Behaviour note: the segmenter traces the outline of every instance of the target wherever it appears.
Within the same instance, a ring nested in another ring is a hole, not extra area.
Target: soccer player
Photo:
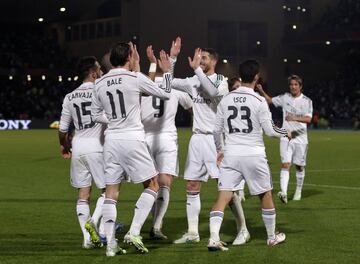
[[[194,115],[193,128],[193,134],[189,143],[188,154],[183,178],[187,180],[186,187],[187,194],[186,209],[188,225],[188,230],[181,238],[174,241],[175,244],[186,243],[199,242],[200,238],[198,228],[201,206],[200,195],[201,182],[206,182],[209,176],[216,179],[218,178],[218,172],[216,150],[213,138],[213,133],[217,106],[223,95],[228,94],[228,86],[224,76],[215,73],[215,68],[218,60],[218,56],[215,50],[208,48],[202,50],[198,47],[195,51],[193,59],[188,58],[189,64],[196,74],[192,77],[184,79],[172,79],[172,88],[186,92],[192,96],[193,100],[193,111]],[[238,234],[233,243],[235,245],[240,245],[245,243],[251,238],[247,230],[244,215],[239,197],[235,194],[230,206],[235,216],[237,223]]]
[[[91,117],[90,110],[93,93],[95,87],[94,83],[97,78],[101,77],[102,73],[99,63],[95,57],[82,57],[78,64],[78,70],[82,83],[77,89],[66,95],[63,102],[59,131],[60,150],[63,158],[67,159],[71,158],[71,185],[79,190],[76,210],[80,226],[83,233],[83,248],[87,249],[100,246],[102,245],[95,231],[95,226],[97,226],[102,214],[102,205],[104,201],[105,182],[102,152],[103,152],[103,144],[102,140],[103,134],[103,125],[94,123]],[[96,208],[91,217],[90,214],[89,201],[90,197],[92,178],[97,186],[103,192],[97,201]],[[75,128],[75,134],[72,140],[72,150],[70,150],[70,139],[69,128],[73,124]],[[85,230],[88,229],[89,233]]]
[[[224,214],[224,209],[231,199],[234,191],[238,191],[241,180],[245,179],[251,195],[258,195],[261,201],[262,215],[268,236],[267,243],[270,247],[285,241],[285,234],[282,233],[276,234],[275,230],[276,214],[271,192],[272,188],[271,176],[266,157],[265,146],[263,140],[263,129],[268,136],[270,136],[289,139],[291,135],[289,131],[275,127],[272,120],[268,105],[265,99],[254,92],[254,88],[259,76],[260,66],[257,61],[251,60],[247,60],[240,65],[239,71],[242,82],[241,87],[224,96],[217,109],[215,129],[214,130],[214,136],[218,157],[223,157],[220,167],[220,174],[218,182],[218,197],[210,213],[210,237],[208,245],[209,251],[220,250],[228,250],[223,242],[220,241],[219,233]],[[225,146],[224,148],[222,142],[224,130],[225,132]]]
[[[232,91],[235,90],[241,86],[241,82],[240,78],[234,77],[228,80],[229,93],[230,92]]]
[[[110,62],[114,68],[97,81],[91,111],[94,121],[108,124],[105,134],[104,153],[106,189],[105,199],[103,209],[104,226],[107,242],[106,256],[113,256],[126,252],[119,247],[115,238],[115,222],[117,215],[116,205],[118,198],[120,184],[128,175],[133,183],[143,183],[144,190],[136,202],[134,216],[129,230],[124,238],[124,242],[133,245],[141,252],[148,252],[142,241],[140,231],[156,199],[159,187],[157,180],[158,173],[145,143],[145,134],[140,113],[140,98],[142,93],[153,95],[165,100],[170,98],[170,86],[171,76],[169,72],[171,66],[167,55],[164,51],[160,55],[159,65],[164,73],[163,84],[160,88],[146,76],[140,73],[139,56],[135,46],[130,43],[117,43],[110,51]]]
[[[173,178],[178,176],[178,155],[177,132],[175,125],[175,118],[179,104],[185,109],[190,109],[192,106],[192,100],[187,93],[172,90],[170,99],[165,101],[155,96],[143,96],[141,102],[141,109],[142,121],[146,135],[146,142],[150,152],[155,162],[156,167],[159,172],[159,190],[157,198],[154,205],[154,215],[153,227],[150,233],[150,237],[156,239],[167,239],[167,236],[162,233],[161,229],[164,216],[167,210],[170,198],[170,190]],[[149,76],[156,73],[157,60],[150,45],[147,49],[147,55],[151,65],[149,71]],[[172,44],[170,52],[170,57],[174,62],[181,50],[181,39],[178,37]],[[162,83],[162,77],[156,77],[155,82],[160,86]]]
[[[281,190],[278,194],[278,196],[283,203],[287,204],[288,200],[287,195],[290,168],[292,163],[295,164],[296,170],[296,177],[297,181],[296,190],[292,200],[301,200],[301,196],[305,173],[305,168],[308,145],[307,128],[307,124],[311,123],[313,111],[312,100],[310,99],[302,93],[302,78],[297,75],[292,75],[288,77],[288,82],[290,93],[286,93],[275,97],[270,97],[263,89],[261,85],[257,85],[257,89],[261,95],[265,97],[268,103],[278,107],[282,107],[283,113],[283,127],[292,131],[298,130],[303,132],[296,139],[289,141],[283,138],[280,142],[280,152],[282,167],[280,173],[280,184]]]

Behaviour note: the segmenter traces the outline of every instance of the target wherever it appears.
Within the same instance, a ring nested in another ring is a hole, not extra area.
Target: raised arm
[[[272,104],[273,103],[272,101],[272,97],[271,97],[264,91],[262,86],[261,84],[257,84],[255,90],[259,92],[259,94],[265,98],[268,104]]]
[[[152,48],[152,45],[151,45],[147,47],[146,51],[148,59],[150,63],[150,65],[148,75],[152,81],[155,81],[157,66],[157,59]]]
[[[271,113],[267,104],[264,100],[260,105],[259,108],[259,118],[260,124],[264,131],[267,136],[280,138],[283,137],[287,137],[291,140],[291,132],[285,129],[279,128],[273,123]]]

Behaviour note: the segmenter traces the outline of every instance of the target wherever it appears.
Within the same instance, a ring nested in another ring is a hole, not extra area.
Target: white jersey
[[[255,93],[253,89],[241,86],[237,89],[227,94],[220,103],[217,110],[215,130],[214,132],[217,149],[220,150],[220,145],[219,136],[224,132],[225,134],[225,155],[248,156],[258,155],[265,156],[265,147],[263,139],[263,129],[268,136],[283,137],[287,135],[287,131],[286,130],[275,127],[272,121],[272,116],[265,98]]]
[[[172,136],[177,137],[177,130],[175,124],[175,119],[179,103],[184,109],[190,109],[192,106],[192,101],[189,95],[186,93],[174,90],[171,92],[171,96],[169,100],[165,101],[154,96],[142,96],[141,103],[141,111],[142,121],[146,134],[154,134],[167,133]],[[160,77],[155,77],[155,84],[161,85],[164,79]]]
[[[90,109],[95,85],[90,82],[86,82],[76,89],[64,97],[59,130],[64,133],[67,133],[72,122],[75,127],[75,134],[72,141],[72,155],[77,156],[97,152],[102,152],[103,148],[101,139],[103,135],[103,125],[94,123],[91,117],[91,113]]]
[[[290,93],[286,93],[272,98],[272,103],[277,107],[282,107],[283,113],[283,128],[288,129],[292,131],[301,130],[305,132],[293,139],[293,143],[308,144],[307,131],[307,124],[302,122],[292,121],[286,121],[285,119],[288,114],[298,116],[305,116],[312,117],[313,111],[312,100],[302,94],[297,97],[293,97]]]
[[[108,123],[108,127],[105,133],[106,139],[117,139],[136,140],[145,141],[145,134],[142,122],[141,123],[140,102],[142,93],[153,95],[163,99],[169,99],[171,89],[170,85],[171,79],[171,73],[165,73],[163,84],[160,88],[151,80],[146,76],[139,72],[132,72],[123,68],[116,68],[111,70],[100,79],[96,83],[95,91],[92,102],[91,113],[94,117],[94,121]],[[104,109],[106,118],[105,119],[102,113]]]
[[[173,79],[171,84],[172,88],[186,92],[192,97],[194,118],[193,123],[193,133],[198,134],[213,134],[217,106],[223,95],[228,94],[228,85],[223,75],[218,74],[214,74],[210,76],[206,76],[199,66],[195,71],[195,75],[192,77],[184,79]]]

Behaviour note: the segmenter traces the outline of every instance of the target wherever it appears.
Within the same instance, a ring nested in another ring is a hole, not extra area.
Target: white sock
[[[219,241],[220,239],[219,234],[221,226],[223,219],[224,213],[220,211],[211,211],[210,214],[210,238],[216,241]]]
[[[102,215],[102,206],[104,202],[105,196],[106,195],[102,194],[101,195],[97,200],[96,206],[91,218],[95,226],[97,227],[99,223],[99,221]]]
[[[303,185],[304,181],[305,173],[305,169],[302,170],[304,171],[296,171],[296,175],[297,183],[296,191],[301,192],[302,190]]]
[[[268,239],[275,239],[275,235],[276,217],[276,213],[275,208],[271,209],[262,209],[262,215],[263,221],[265,225],[268,237]]]
[[[233,214],[234,215],[237,227],[237,231],[239,232],[241,230],[245,230],[247,229],[246,224],[244,212],[242,207],[240,198],[239,197],[235,192],[232,199],[229,204],[229,205]]]
[[[285,169],[281,169],[280,176],[280,182],[281,192],[286,195],[287,195],[288,186],[289,180],[289,170]]]
[[[90,236],[88,232],[86,231],[85,226],[86,222],[90,219],[90,213],[89,202],[86,200],[80,199],[77,201],[76,210],[76,211],[79,223],[83,234],[84,240],[89,241],[90,241]]]
[[[104,236],[105,236],[104,222],[104,218],[102,217],[101,217],[99,225],[99,235]]]
[[[198,234],[199,216],[201,208],[201,203],[200,196],[199,192],[188,192],[187,195],[187,199],[186,208],[188,224],[188,233],[193,233]]]
[[[136,203],[135,208],[134,216],[129,230],[130,234],[136,236],[140,235],[140,232],[143,225],[151,210],[157,196],[157,193],[152,190],[148,188],[142,192],[142,193]]]
[[[117,211],[116,207],[117,201],[109,198],[105,198],[102,208],[102,212],[104,224],[104,229],[108,245],[113,246],[117,244],[115,237],[115,224],[117,216]]]
[[[170,191],[169,187],[165,186],[161,186],[159,190],[155,204],[154,224],[154,229],[160,230],[161,228],[163,219],[168,207],[169,203],[170,195]]]
[[[240,190],[244,191],[245,185],[245,181],[243,178],[240,182],[239,186]]]

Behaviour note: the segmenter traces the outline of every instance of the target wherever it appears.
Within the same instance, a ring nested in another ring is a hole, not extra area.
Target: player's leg
[[[272,195],[271,191],[267,191],[267,192],[260,194],[259,197],[261,199],[262,215],[263,220],[267,233],[267,244],[270,246],[274,246],[284,241],[286,237],[284,233],[275,233],[276,227],[276,212],[272,197]]]
[[[230,207],[233,214],[234,215],[237,227],[237,231],[238,233],[236,238],[233,242],[233,245],[240,245],[244,244],[250,240],[250,235],[247,228],[246,223],[246,221],[244,211],[242,206],[240,197],[234,191],[232,198],[229,203],[229,207]]]
[[[158,173],[145,143],[140,141],[122,141],[123,148],[127,150],[127,153],[123,153],[124,157],[123,163],[126,168],[133,183],[143,183],[144,189],[136,203],[134,212],[134,216],[128,233],[124,237],[124,242],[134,245],[136,249],[143,253],[147,253],[148,249],[144,245],[140,233],[141,229],[151,210],[156,199],[159,188],[158,181]]]
[[[163,220],[164,217],[168,207],[170,198],[170,190],[173,179],[173,176],[169,174],[160,173],[159,176],[159,190],[155,204],[154,220],[152,232],[150,234],[151,237],[157,239],[167,239],[167,238],[161,231]]]
[[[291,159],[293,154],[293,146],[289,141],[285,140],[280,140],[280,153],[282,165],[281,164],[280,179],[280,188],[281,190],[278,194],[279,199],[284,203],[287,204],[288,201],[287,196],[289,179],[291,163]]]
[[[83,248],[88,249],[94,247],[94,244],[91,242],[90,235],[87,231],[85,227],[85,226],[87,222],[90,218],[90,212],[89,201],[90,197],[91,187],[84,187],[78,189],[78,198],[76,207],[76,211],[79,223],[80,226],[83,234]]]
[[[294,163],[296,167],[296,178],[297,182],[296,189],[293,199],[294,200],[301,200],[301,197],[302,191],[305,175],[305,167],[306,163],[307,149],[308,149],[307,144],[296,144],[294,156]]]
[[[117,210],[116,206],[118,200],[120,185],[125,176],[125,171],[120,162],[122,151],[122,145],[119,140],[107,141],[105,139],[104,150],[104,159],[105,181],[106,185],[105,198],[102,208],[102,215],[104,223],[104,229],[107,242],[106,256],[112,257],[118,254],[123,254],[127,252],[120,248],[115,237],[115,226],[117,215]]]
[[[219,190],[217,199],[211,210],[210,215],[209,226],[210,224],[210,238],[207,246],[209,251],[214,251],[218,250],[225,251],[229,249],[225,247],[227,245],[220,240],[220,236],[219,234],[224,215],[224,212],[225,208],[233,198],[233,192],[229,191],[220,191]]]

